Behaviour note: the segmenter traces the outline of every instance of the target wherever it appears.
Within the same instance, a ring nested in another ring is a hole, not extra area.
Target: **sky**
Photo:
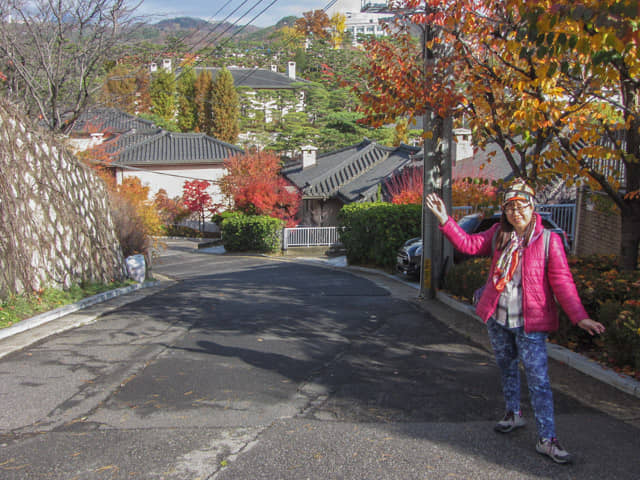
[[[180,1],[172,0],[144,0],[137,11],[138,14],[151,16],[150,22],[158,21],[167,18],[183,17],[183,16],[200,18],[212,21],[223,21],[230,15],[227,21],[232,22],[238,21],[238,25],[250,24],[262,28],[274,25],[284,17],[293,15],[299,17],[303,12],[324,9],[334,2],[330,0],[274,0],[257,0],[184,0]],[[360,0],[336,0],[348,10],[355,8],[359,11]]]

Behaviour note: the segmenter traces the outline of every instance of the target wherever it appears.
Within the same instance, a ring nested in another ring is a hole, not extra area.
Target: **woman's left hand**
[[[577,325],[581,328],[586,331],[591,335],[599,334],[604,333],[605,329],[604,325],[599,322],[595,321],[591,319],[587,318],[580,321]]]

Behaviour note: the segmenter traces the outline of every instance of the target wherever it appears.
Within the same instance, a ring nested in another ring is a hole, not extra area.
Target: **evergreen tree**
[[[211,131],[212,120],[211,103],[212,81],[211,73],[207,70],[202,70],[197,76],[195,82],[194,91],[196,123],[195,128],[195,132],[210,133]]]
[[[192,67],[185,67],[179,77],[177,83],[178,105],[178,113],[177,122],[179,129],[183,132],[192,132],[196,126],[197,114],[195,95],[195,85],[196,77]]]
[[[233,78],[228,69],[224,68],[218,72],[212,87],[211,102],[212,120],[213,122],[211,134],[220,140],[230,143],[235,143],[239,134],[239,98],[234,86]]]
[[[319,131],[310,124],[305,113],[301,112],[292,112],[285,115],[282,120],[276,140],[270,148],[287,155],[292,156],[299,152],[301,147],[308,144],[313,145],[317,144],[319,136]]]
[[[151,105],[152,114],[163,119],[167,122],[173,122],[175,113],[175,78],[173,73],[162,70],[153,74],[150,87]]]

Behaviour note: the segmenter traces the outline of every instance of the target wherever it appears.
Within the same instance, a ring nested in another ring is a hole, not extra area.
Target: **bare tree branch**
[[[25,104],[27,114],[38,118],[51,130],[66,131],[70,129],[93,95],[100,87],[100,79],[106,61],[111,59],[116,53],[116,47],[125,43],[139,18],[133,15],[140,3],[130,5],[128,0],[0,0],[0,57],[4,58],[0,67],[7,76],[11,78],[9,96]]]

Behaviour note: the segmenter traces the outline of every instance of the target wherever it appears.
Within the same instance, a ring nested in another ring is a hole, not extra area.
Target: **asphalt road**
[[[185,243],[173,242],[154,267],[155,272],[172,278],[133,302],[106,311],[93,323],[60,333],[0,359],[0,479],[292,479],[599,479],[640,479],[640,437],[637,427],[593,406],[578,391],[568,396],[566,385],[556,391],[557,424],[561,441],[576,457],[575,465],[559,466],[534,451],[536,437],[525,391],[523,405],[530,426],[507,435],[493,433],[493,424],[503,413],[497,369],[485,346],[449,328],[410,299],[416,290],[385,287],[384,282],[340,270],[273,257],[203,254]]]

